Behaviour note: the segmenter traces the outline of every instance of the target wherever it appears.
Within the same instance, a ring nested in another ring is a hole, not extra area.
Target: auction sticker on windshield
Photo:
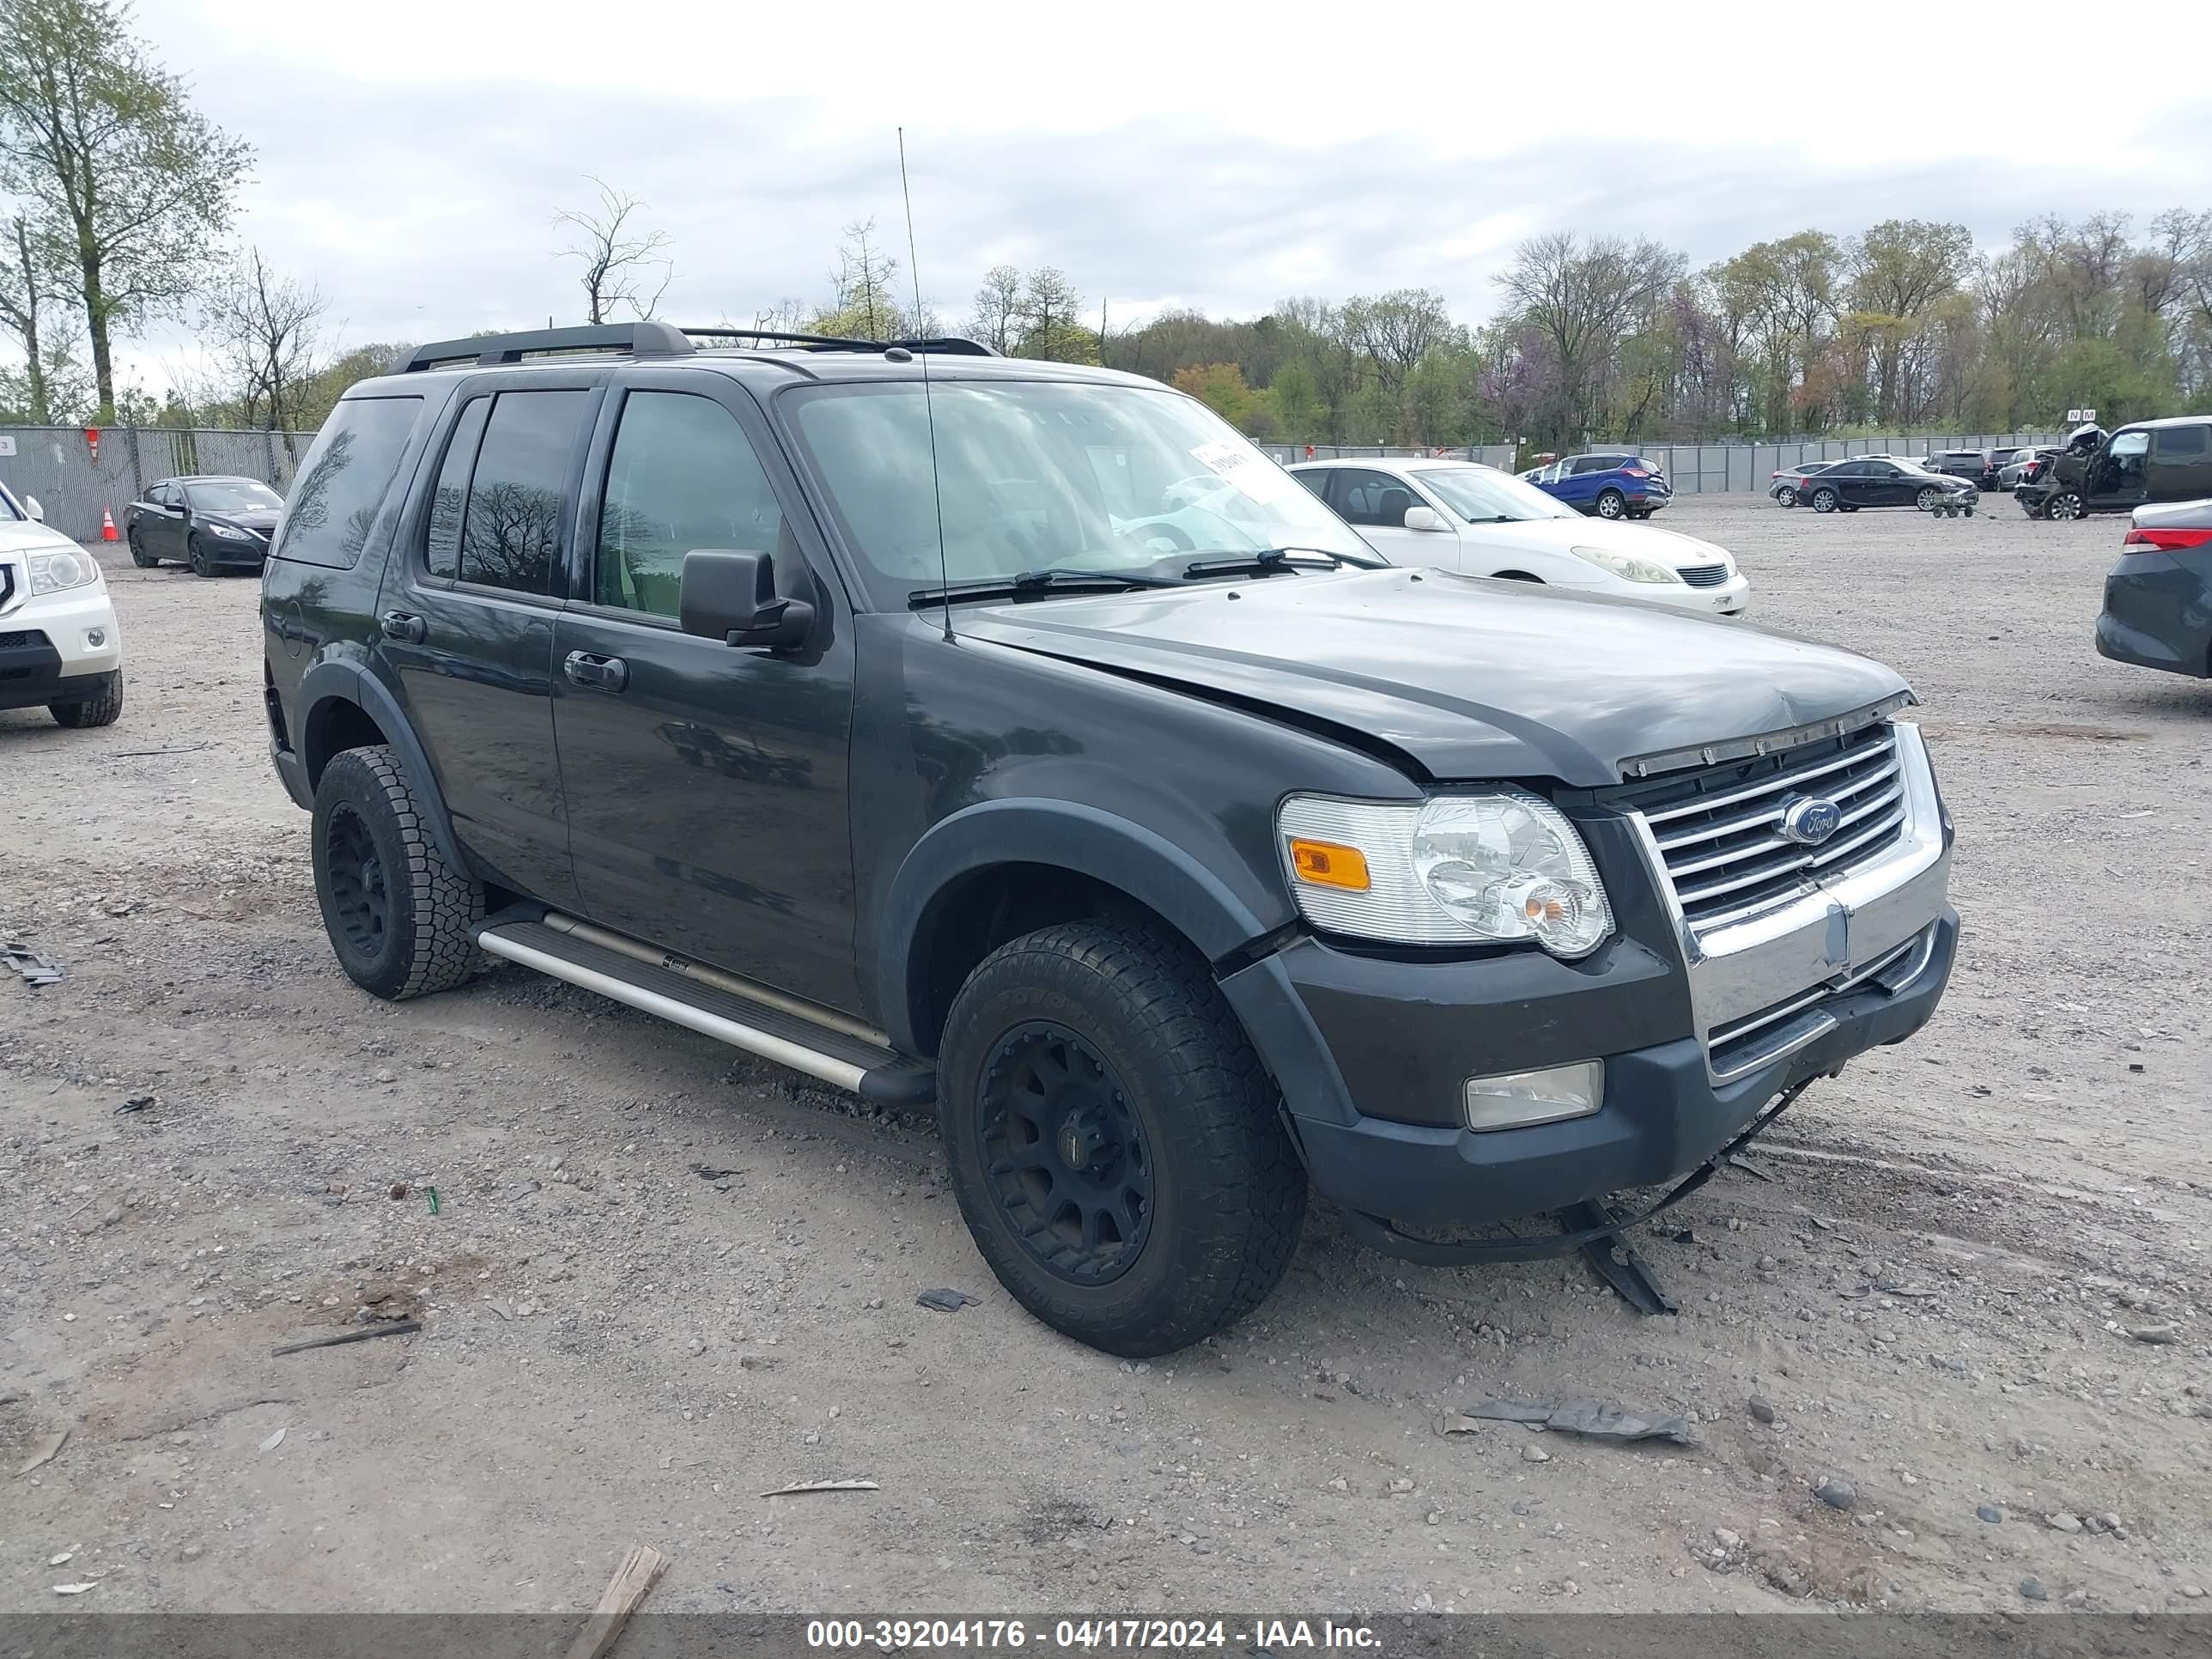
[[[1285,490],[1298,488],[1289,474],[1261,454],[1224,439],[1196,447],[1188,451],[1194,459],[1253,501],[1264,503],[1275,499]]]

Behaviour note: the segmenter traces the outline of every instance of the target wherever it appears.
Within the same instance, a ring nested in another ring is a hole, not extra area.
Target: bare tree
[[[204,341],[222,366],[245,423],[278,431],[296,429],[302,388],[319,372],[322,324],[328,303],[318,287],[272,274],[257,247],[248,249],[204,301],[201,319]]]
[[[556,257],[578,259],[584,266],[580,280],[586,295],[589,322],[597,325],[610,320],[618,308],[626,307],[641,320],[653,317],[673,276],[673,263],[667,252],[672,240],[666,232],[646,229],[635,221],[645,204],[592,175],[585,175],[599,191],[598,208],[565,210],[554,216],[554,225],[567,228],[574,240]]]
[[[1010,355],[1015,348],[1020,331],[1022,311],[1022,275],[1016,267],[1003,264],[990,268],[975,295],[971,328],[976,338],[1003,355]]]
[[[53,422],[55,399],[50,378],[55,349],[62,343],[47,331],[58,319],[64,289],[47,269],[27,219],[19,215],[3,227],[5,240],[0,242],[0,327],[15,337],[27,362],[24,386],[30,422],[41,426]]]
[[[1545,336],[1562,378],[1563,436],[1579,436],[1593,415],[1597,371],[1613,339],[1634,319],[1651,309],[1669,293],[1684,270],[1681,255],[1652,240],[1600,237],[1585,243],[1571,231],[1542,234],[1519,245],[1512,266],[1495,278],[1517,310]]]

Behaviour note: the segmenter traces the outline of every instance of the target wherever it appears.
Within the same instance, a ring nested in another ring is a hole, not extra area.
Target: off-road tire
[[[137,532],[134,527],[127,533],[126,539],[130,554],[134,565],[141,568],[158,568],[160,562],[157,556],[147,553],[143,549]]]
[[[1151,1357],[1185,1348],[1235,1323],[1266,1298],[1279,1281],[1296,1248],[1307,1203],[1307,1177],[1279,1115],[1279,1095],[1200,956],[1183,941],[1150,920],[1085,920],[1050,927],[1003,945],[983,960],[958,993],[949,1015],[939,1079],[939,1118],[955,1194],[979,1249],[1006,1291],[1042,1322],[1092,1347],[1126,1357]],[[1012,1035],[1043,1022],[1071,1030],[1103,1057],[1145,1135],[1154,1193],[1149,1230],[1133,1261],[1106,1283],[1079,1285],[1053,1272],[1030,1255],[984,1162],[985,1091],[995,1059]]]
[[[124,705],[122,675],[118,670],[103,676],[100,690],[91,698],[56,702],[47,705],[50,714],[62,727],[85,728],[111,726],[118,718]]]
[[[313,860],[319,902],[334,952],[348,975],[364,989],[385,1000],[400,1000],[458,986],[471,975],[481,960],[470,933],[486,908],[483,886],[447,862],[429,830],[428,818],[394,750],[386,744],[345,750],[330,760],[316,787],[312,836]],[[385,915],[374,946],[356,942],[342,918],[333,882],[332,838],[349,817],[365,830],[380,870]]]
[[[1622,520],[1627,516],[1628,510],[1625,495],[1619,490],[1608,488],[1601,492],[1595,501],[1595,507],[1596,516],[1607,520]]]

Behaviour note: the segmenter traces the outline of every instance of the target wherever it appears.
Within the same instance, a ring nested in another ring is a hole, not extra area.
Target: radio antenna
[[[939,551],[941,593],[943,599],[943,637],[948,643],[953,641],[948,560],[945,538],[933,397],[929,373],[929,351],[926,343],[915,353],[921,365],[930,448],[933,498]],[[914,324],[918,334],[921,331],[923,308],[902,125],[896,128],[903,205],[909,244],[909,272],[915,296]]]

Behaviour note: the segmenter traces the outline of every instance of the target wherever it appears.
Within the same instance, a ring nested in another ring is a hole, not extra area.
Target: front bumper
[[[204,560],[212,567],[225,568],[248,568],[258,570],[264,567],[269,550],[269,542],[264,538],[257,538],[250,541],[233,540],[206,533],[198,538]]]
[[[1693,925],[1683,917],[1650,826],[1634,812],[1583,819],[1582,829],[1614,893],[1620,932],[1587,959],[1566,963],[1532,950],[1480,952],[1456,959],[1357,951],[1307,938],[1223,978],[1222,987],[1278,1082],[1314,1183],[1325,1195],[1372,1218],[1415,1226],[1486,1225],[1671,1179],[1708,1160],[1783,1090],[1920,1030],[1941,1000],[1955,954],[1960,924],[1946,897],[1952,831],[1916,727],[1893,726],[1905,817],[1894,841],[1862,864],[1841,866],[1756,908]],[[1597,1112],[1561,1121],[1477,1133],[1466,1127],[1461,1093],[1466,1079],[1595,1060],[1605,1062],[1605,1089]]]
[[[1738,616],[1747,608],[1750,583],[1740,572],[1718,586],[1666,586],[1623,583],[1618,591],[1624,596],[1698,615]]]
[[[2095,642],[2100,655],[2120,662],[2201,678],[2212,677],[2212,548],[2124,555],[2106,578],[2103,609],[2096,623]]]
[[[1947,985],[1959,937],[1956,913],[1945,906],[1926,966],[1896,994],[1870,986],[1823,1006],[1833,1025],[1813,1042],[1718,1085],[1709,1076],[1704,1045],[1690,1036],[1607,1055],[1604,1104],[1592,1115],[1559,1122],[1484,1133],[1362,1115],[1347,1123],[1292,1115],[1290,1121],[1316,1188],[1336,1203],[1379,1218],[1418,1227],[1485,1226],[1673,1179],[1705,1162],[1741,1130],[1775,1095],[1798,1081],[1836,1070],[1859,1053],[1911,1036],[1931,1018]],[[1387,993],[1347,1016],[1388,1023],[1403,1013]],[[1468,1009],[1469,1022],[1495,1018],[1496,1009]]]
[[[97,694],[99,678],[118,669],[121,659],[119,631],[105,581],[55,594],[37,596],[0,613],[0,708],[38,708],[51,702],[76,701]]]

